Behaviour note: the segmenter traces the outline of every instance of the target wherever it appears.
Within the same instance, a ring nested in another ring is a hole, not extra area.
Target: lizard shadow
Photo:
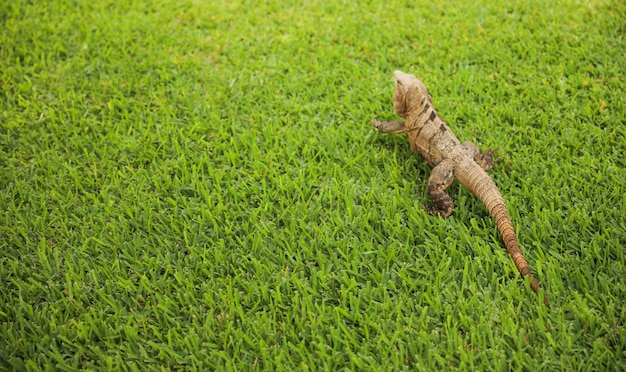
[[[428,202],[428,198],[426,194],[426,190],[428,183],[428,179],[432,170],[429,164],[422,159],[420,155],[414,152],[407,143],[405,136],[396,135],[392,136],[381,135],[377,133],[371,140],[371,144],[380,152],[384,151],[390,154],[396,154],[397,164],[391,165],[396,169],[399,167],[402,171],[403,178],[409,179],[424,191],[422,192],[417,191],[419,196],[424,195],[424,199]],[[381,159],[377,164],[384,169],[391,164]],[[456,191],[455,189],[457,182],[454,182],[449,191]],[[421,182],[414,182],[419,179]]]
[[[399,170],[400,177],[410,183],[414,191],[413,195],[420,200],[420,207],[425,213],[432,208],[432,203],[427,192],[428,183],[432,168],[422,157],[411,149],[403,135],[395,135],[389,136],[376,133],[370,141],[370,145],[380,152],[388,152],[398,162],[391,162],[382,158],[372,165],[379,167],[385,175],[391,173],[386,170],[392,168],[394,172]],[[449,195],[457,195],[457,199],[462,188],[456,179],[446,190]],[[480,209],[480,204],[475,206]]]

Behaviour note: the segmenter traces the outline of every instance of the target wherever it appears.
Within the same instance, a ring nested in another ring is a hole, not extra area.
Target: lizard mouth
[[[398,84],[402,85],[406,85],[405,83],[407,79],[411,77],[412,75],[407,74],[399,70],[395,70],[393,73],[393,76],[397,86]]]
[[[405,73],[399,70],[395,70],[393,73],[394,78],[397,79],[402,75],[406,75]]]
[[[396,91],[394,93],[394,104],[393,102],[394,111],[400,116],[404,118],[405,118],[407,109],[406,96],[404,93],[400,92],[401,87],[396,87]]]
[[[406,94],[406,89],[405,82],[407,74],[403,73],[402,71],[396,70],[393,74],[396,88],[394,94],[394,111],[400,116],[404,118],[406,114],[407,109]]]

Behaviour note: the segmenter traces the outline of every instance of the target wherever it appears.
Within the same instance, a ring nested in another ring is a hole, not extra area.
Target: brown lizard
[[[531,287],[535,292],[539,292],[539,285],[533,277],[528,265],[521,251],[503,198],[496,185],[486,172],[493,167],[494,162],[492,155],[496,149],[492,149],[482,153],[476,145],[470,142],[460,142],[432,105],[432,99],[423,83],[413,75],[394,71],[395,88],[393,103],[395,112],[406,120],[383,122],[374,120],[370,123],[382,133],[405,133],[408,137],[411,149],[423,157],[433,168],[428,181],[427,192],[435,207],[430,213],[447,218],[453,213],[454,203],[452,199],[445,191],[451,184],[455,178],[481,200],[494,219],[506,247],[521,275],[529,278]],[[544,303],[547,307],[548,303],[544,293]]]

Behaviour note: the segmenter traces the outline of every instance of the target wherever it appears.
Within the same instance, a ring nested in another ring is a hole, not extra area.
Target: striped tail
[[[539,292],[539,284],[533,277],[528,264],[523,256],[516,237],[510,217],[503,198],[497,187],[486,172],[477,164],[467,177],[458,177],[461,183],[476,195],[476,196],[486,207],[490,214],[494,217],[496,225],[503,239],[505,246],[521,275],[529,278],[531,287],[535,292]],[[549,306],[547,299],[544,292],[544,305]]]

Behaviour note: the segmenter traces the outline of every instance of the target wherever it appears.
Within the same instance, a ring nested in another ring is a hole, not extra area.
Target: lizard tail
[[[485,171],[476,165],[477,169],[465,180],[461,180],[464,185],[476,195],[478,199],[482,201],[491,215],[494,217],[496,225],[503,239],[505,246],[521,275],[530,279],[530,285],[534,292],[539,292],[539,284],[533,276],[530,270],[529,266],[522,253],[518,243],[510,217],[503,198],[497,187]],[[544,292],[544,305],[549,306],[547,299]],[[463,181],[467,181],[466,185]]]

